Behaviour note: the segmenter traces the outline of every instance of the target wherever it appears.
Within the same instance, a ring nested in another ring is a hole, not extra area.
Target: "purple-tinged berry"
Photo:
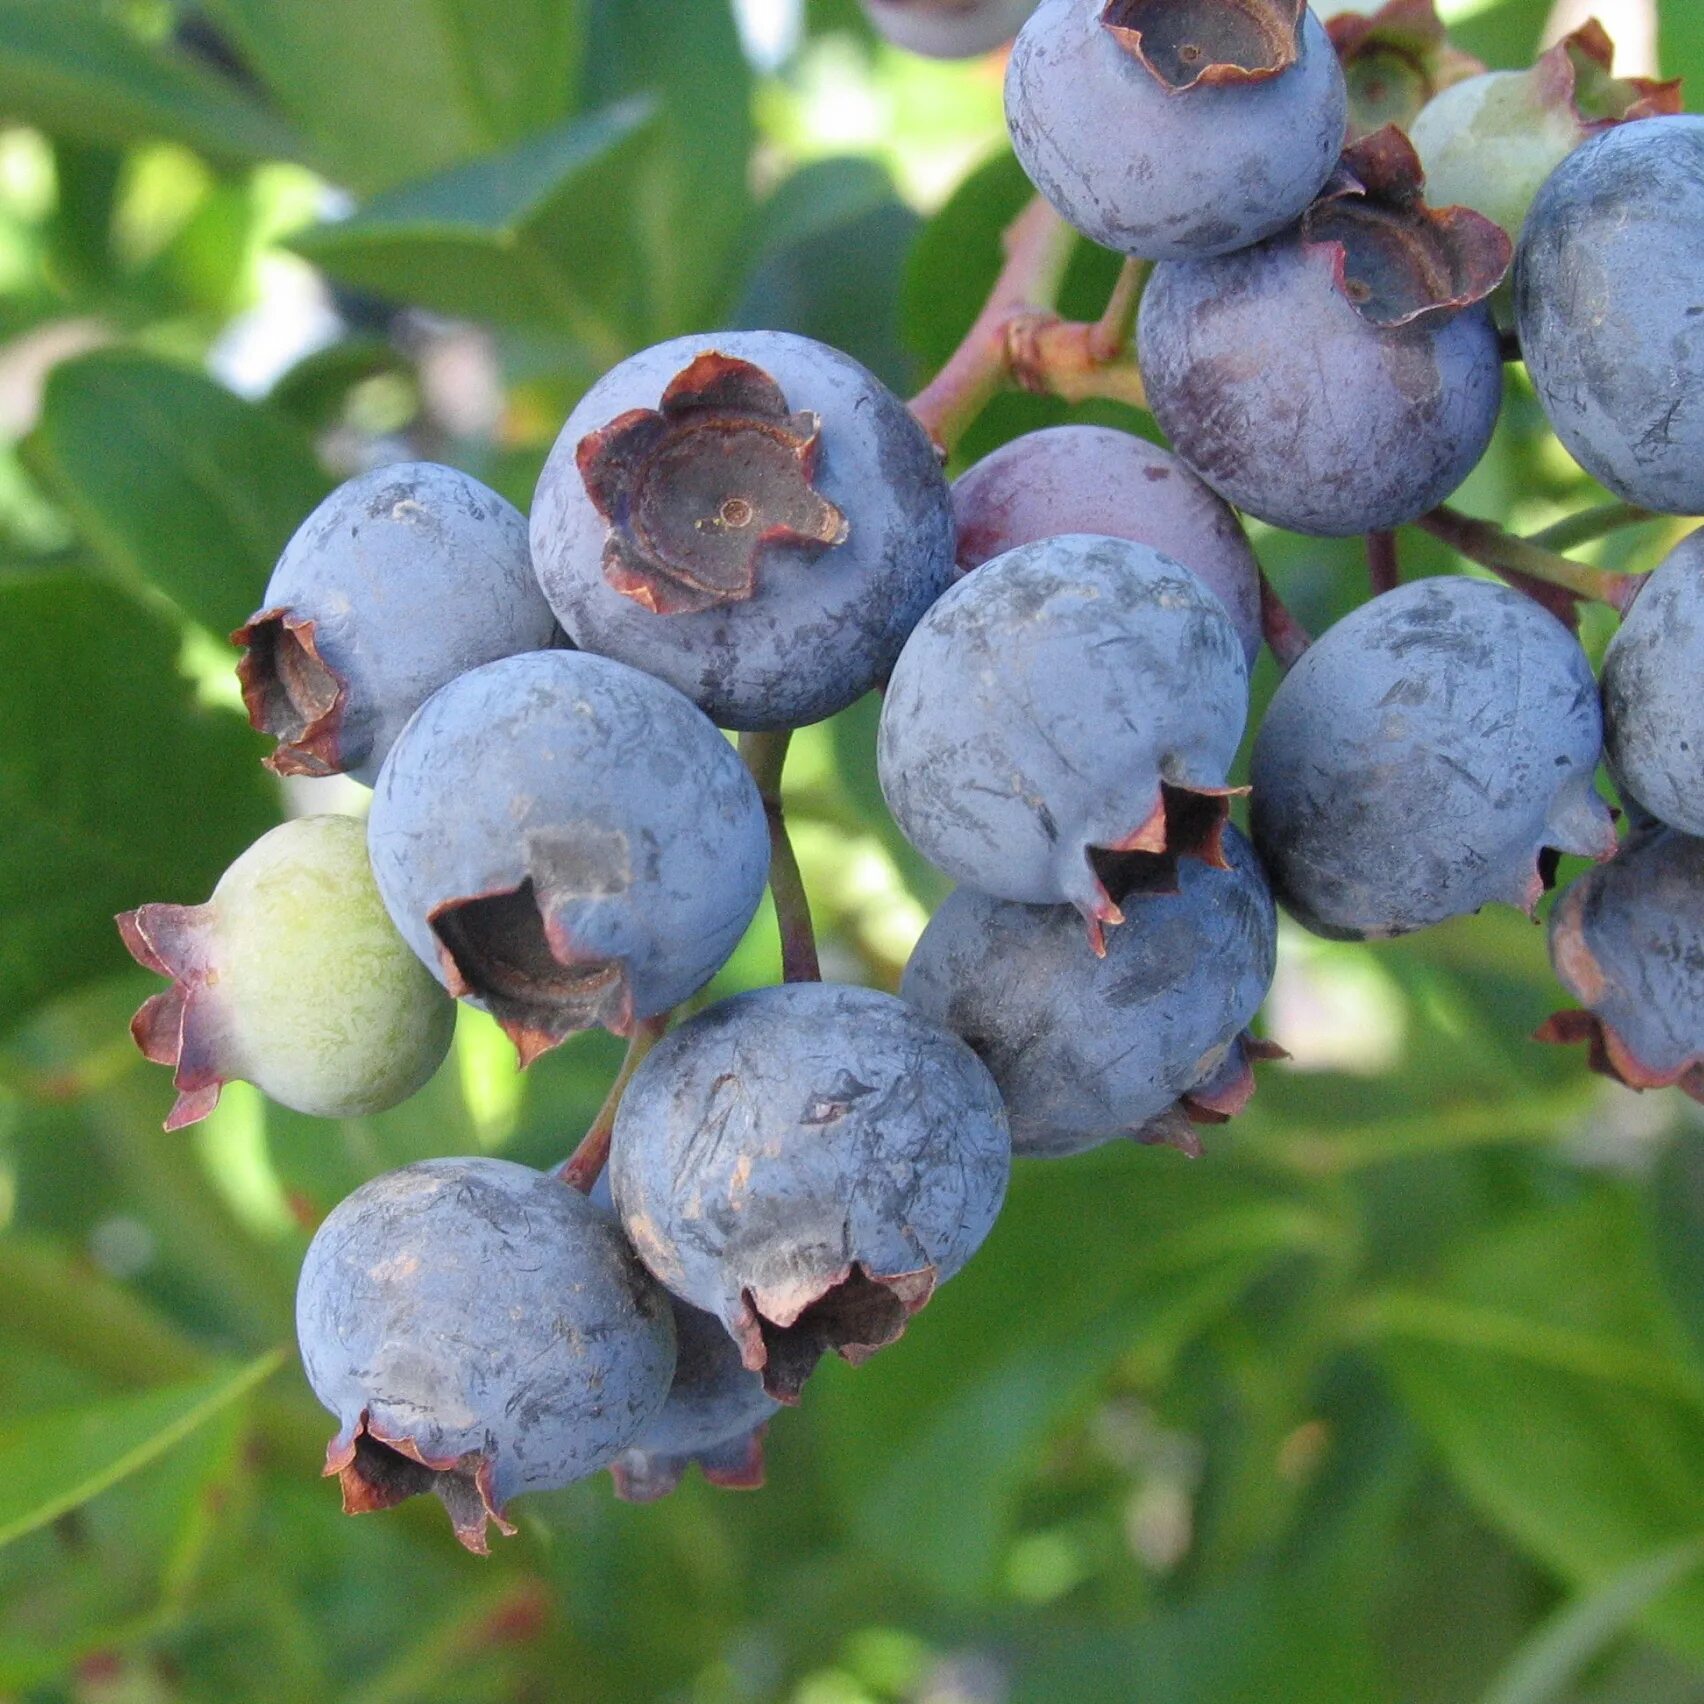
[[[1035,7],[1036,0],[860,0],[874,29],[892,44],[910,52],[941,59],[963,59],[985,54],[1012,40]]]
[[[1523,228],[1515,269],[1516,320],[1523,357],[1547,418],[1568,451],[1586,471],[1626,502],[1675,515],[1704,513],[1704,293],[1704,116],[1655,117],[1614,128],[1577,148],[1544,183]]]
[[[1166,1143],[1198,1154],[1198,1125],[1223,1122],[1246,1102],[1254,1086],[1250,1060],[1270,1055],[1246,1031],[1270,989],[1275,966],[1277,919],[1271,894],[1251,847],[1235,830],[1226,831],[1226,870],[1189,861],[1168,872],[1157,858],[1130,872],[1125,925],[1111,935],[1104,959],[1083,953],[1079,920],[1069,908],[1017,905],[959,888],[926,928],[906,970],[901,996],[966,1040],[990,1069],[1008,1106],[1015,1154],[1043,1156],[1071,1155],[1119,1138]]]
[[[292,1110],[320,1117],[361,1117],[396,1106],[424,1085],[445,1057],[454,1031],[455,1008],[399,936],[375,887],[362,823],[351,817],[327,816],[294,820],[267,833],[227,870],[204,905],[148,904],[116,919],[126,946],[143,967],[171,979],[172,987],[145,1002],[131,1026],[138,1047],[151,1062],[172,1067],[178,1096],[165,1127],[175,1131],[212,1113],[225,1082],[244,1079]]]
[[[1172,454],[1128,432],[1096,426],[1069,425],[1030,432],[1002,446],[966,471],[953,485],[960,571],[968,571],[1016,547],[1067,534],[1091,534],[1125,538],[1152,547],[1190,569],[1222,601],[1241,635],[1251,671],[1262,644],[1259,566],[1233,511]]]
[[[498,495],[458,470],[429,463],[409,463],[377,468],[342,485],[316,509],[288,544],[269,582],[261,610],[232,637],[245,651],[238,670],[251,721],[280,742],[267,762],[278,774],[316,776],[346,772],[371,786],[396,736],[420,704],[442,685],[479,664],[558,643],[556,621],[533,576],[524,517]]]
[[[1338,157],[1345,131],[1346,99],[1341,69],[1320,22],[1301,0],[1042,0],[1016,41],[1006,79],[1006,116],[1018,159],[1037,188],[1070,224],[1104,248],[1155,260],[1197,259],[1246,247],[1294,222],[1321,189]]]
[[[532,543],[540,584],[570,637],[580,646],[656,674],[686,694],[724,727],[757,730],[802,726],[840,711],[883,679],[910,630],[952,578],[953,541],[950,496],[934,448],[902,403],[854,360],[810,339],[778,332],[734,332],[667,342],[636,354],[604,376],[572,412],[540,480],[532,515]]]
[[[756,911],[769,869],[769,836],[762,798],[731,745],[693,705],[667,684],[606,658],[552,650],[498,662],[463,676],[430,699],[400,737],[380,777],[369,824],[369,842],[380,893],[407,942],[452,993],[484,1004],[514,1041],[524,1065],[574,1032],[600,1024],[618,1034],[677,1005],[704,985],[729,957]]]
[[[1248,681],[1243,641],[1221,601],[1186,568],[1147,546],[1115,538],[1068,535],[1016,548],[961,579],[920,624],[894,670],[880,724],[878,763],[882,790],[902,831],[921,854],[956,880],[1000,899],[1077,907],[1099,952],[1104,927],[1124,921],[1114,897],[1123,853],[1193,855],[1221,864],[1220,840],[1232,791],[1226,780],[1247,719]]]
[[[892,996],[859,988],[800,983],[736,996],[693,1018],[662,1042],[633,1077],[616,1121],[611,1161],[612,1192],[625,1229],[648,1267],[676,1296],[719,1319],[772,1397],[791,1402],[824,1352],[858,1363],[901,1335],[909,1318],[968,1261],[990,1231],[1004,1198],[1012,1152],[1006,1116],[990,1073],[963,1042]]]
[[[483,1158],[425,1161],[374,1179],[341,1203],[322,1224],[305,1257],[297,1294],[298,1338],[309,1383],[340,1426],[327,1451],[326,1474],[340,1477],[346,1513],[377,1511],[429,1490],[443,1500],[461,1544],[485,1554],[489,1522],[512,1534],[503,1510],[519,1492],[560,1488],[611,1465],[662,1408],[676,1366],[673,1317],[666,1294],[648,1277],[611,1218],[557,1178],[506,1161]]]
[[[1704,529],[1687,537],[1639,587],[1638,595],[1606,652],[1602,674],[1606,755],[1619,785],[1660,821],[1691,835],[1704,835],[1704,697],[1699,690],[1704,674]]]
[[[1596,683],[1578,640],[1554,617],[1516,590],[1449,576],[1414,582],[1365,604],[1332,628],[1302,656],[1277,690],[1255,744],[1252,762],[1254,840],[1281,904],[1314,933],[1342,939],[1381,939],[1412,932],[1500,901],[1532,912],[1554,877],[1558,852],[1606,859],[1616,849],[1612,814],[1593,789],[1603,739]]]
[[[724,1489],[761,1489],[765,1470],[763,1442],[767,1424],[781,1406],[765,1392],[760,1374],[745,1369],[739,1347],[716,1318],[671,1295],[677,1342],[676,1370],[667,1401],[628,1448],[609,1467],[618,1497],[629,1502],[650,1502],[670,1494],[695,1462],[708,1482]],[[614,1216],[614,1206],[607,1168],[590,1191],[592,1202]]]
[[[1178,454],[1228,502],[1272,524],[1311,535],[1342,536],[1396,528],[1442,502],[1473,470],[1491,440],[1502,398],[1502,354],[1487,299],[1507,271],[1511,245],[1493,223],[1466,209],[1430,210],[1421,199],[1417,161],[1400,133],[1387,129],[1345,154],[1345,170],[1294,229],[1259,246],[1215,260],[1159,265],[1144,296],[1139,327],[1140,358],[1154,412]]]
[[[1679,1085],[1691,1097],[1704,1103],[1704,841],[1662,827],[1636,831],[1613,861],[1586,873],[1564,891],[1550,914],[1550,950],[1557,977],[1584,1009],[1557,1013],[1537,1033],[1541,1041],[1588,1046],[1592,1068],[1638,1091]]]

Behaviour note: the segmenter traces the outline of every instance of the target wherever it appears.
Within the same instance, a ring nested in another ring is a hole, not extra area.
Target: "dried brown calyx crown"
[[[1452,45],[1433,0],[1390,0],[1372,15],[1347,13],[1331,18],[1325,27],[1343,68],[1349,96],[1351,138],[1359,138],[1391,124],[1406,127],[1438,92],[1487,69],[1482,62]]]
[[[1270,80],[1294,65],[1299,57],[1301,28],[1307,0],[1104,0],[1100,15],[1102,26],[1170,92],[1179,93],[1195,88]]]
[[[751,598],[764,555],[778,548],[821,550],[843,543],[850,534],[846,516],[817,489],[815,481],[821,444],[820,419],[812,412],[793,412],[775,379],[753,364],[711,351],[699,356],[670,382],[657,409],[632,409],[580,441],[576,459],[589,499],[610,526],[603,557],[604,576],[616,590],[657,614],[690,613]]]
[[[1430,208],[1424,200],[1424,173],[1411,143],[1401,131],[1390,125],[1346,149],[1336,176],[1300,222],[1305,244],[1334,248],[1337,287],[1366,321],[1392,330],[1437,315],[1451,315],[1488,298],[1507,274],[1514,254],[1510,239],[1494,222],[1466,207]]]
[[[1593,18],[1542,54],[1530,73],[1543,107],[1572,112],[1583,134],[1592,134],[1619,124],[1657,116],[1672,116],[1683,111],[1682,82],[1678,79],[1667,81],[1613,75],[1615,45],[1603,26]]]
[[[314,621],[282,608],[260,611],[230,636],[242,652],[236,672],[252,726],[279,741],[278,748],[263,761],[278,775],[324,778],[341,772],[347,766],[341,731],[347,696],[346,684],[319,654]]]

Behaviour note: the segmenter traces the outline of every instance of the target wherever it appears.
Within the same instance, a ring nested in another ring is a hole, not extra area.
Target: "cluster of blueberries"
[[[936,447],[900,399],[835,349],[780,331],[685,337],[624,360],[578,403],[543,472],[529,521],[470,477],[434,464],[389,465],[344,484],[301,526],[239,641],[244,697],[282,775],[352,775],[374,787],[370,817],[293,820],[237,860],[204,906],[148,905],[119,919],[134,956],[172,981],[135,1019],[142,1051],[175,1071],[174,1127],[204,1116],[238,1076],[299,1111],[349,1117],[397,1104],[443,1061],[458,997],[489,1011],[527,1062],[590,1026],[641,1040],[610,1131],[609,1163],[546,1173],[491,1158],[430,1161],[375,1179],[324,1220],[301,1272],[298,1329],[309,1381],[340,1424],[327,1458],[353,1511],[433,1490],[476,1551],[511,1496],[611,1469],[624,1496],[661,1495],[694,1459],[718,1484],[758,1483],[761,1427],[830,1351],[856,1362],[888,1344],[991,1232],[1016,1156],[1061,1156],[1124,1138],[1185,1149],[1245,1105],[1264,1046],[1249,1031],[1274,976],[1278,901],[1306,928],[1342,940],[1387,938],[1505,901],[1533,910],[1566,851],[1600,861],[1553,910],[1555,965],[1581,1006],[1549,1027],[1630,1085],[1703,1087],[1704,827],[1704,533],[1653,573],[1611,649],[1602,692],[1570,626],[1521,591],[1459,576],[1411,583],[1374,598],[1300,655],[1253,743],[1251,845],[1227,820],[1262,629],[1261,574],[1232,507],[1317,536],[1391,529],[1439,503],[1481,458],[1502,396],[1498,313],[1510,313],[1541,401],[1565,445],[1622,499],[1673,514],[1704,510],[1704,120],[1650,112],[1651,86],[1623,85],[1622,124],[1574,114],[1519,232],[1514,293],[1498,295],[1516,235],[1467,207],[1429,208],[1413,146],[1393,127],[1351,141],[1340,51],[1300,0],[1042,0],[1016,40],[1008,84],[1013,139],[1039,188],[1080,231],[1154,266],[1137,338],[1154,410],[1176,453],[1115,430],[1069,426],[1020,437],[948,485]],[[961,885],[926,928],[897,995],[800,979],[719,1002],[661,1034],[731,956],[785,847],[777,803],[722,729],[753,751],[886,685],[877,756],[882,791],[908,840]],[[1573,90],[1606,65],[1594,37],[1563,44],[1532,74],[1485,74],[1440,93],[1467,125],[1523,108],[1532,75]],[[910,28],[1010,30],[1031,7],[969,0],[868,0]],[[1635,824],[1623,845],[1593,779],[1606,749]]]

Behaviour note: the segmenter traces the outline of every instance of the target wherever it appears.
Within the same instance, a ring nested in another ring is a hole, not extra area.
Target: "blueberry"
[[[1679,1085],[1693,1098],[1704,1102],[1704,841],[1659,827],[1636,831],[1613,861],[1585,874],[1565,890],[1550,915],[1551,958],[1561,982],[1586,1010],[1561,1012],[1539,1031],[1541,1041],[1587,1044],[1593,1068],[1637,1090]]]
[[[1619,784],[1660,821],[1691,834],[1704,834],[1704,706],[1698,686],[1704,670],[1704,529],[1684,539],[1644,583],[1605,656],[1603,682],[1607,758]]]
[[[569,419],[540,480],[532,518],[532,545],[543,590],[575,643],[653,673],[685,692],[722,726],[752,731],[802,726],[836,713],[883,679],[912,627],[952,578],[951,500],[935,451],[904,405],[852,359],[806,338],[775,332],[739,332],[665,342],[624,361],[590,390]]]
[[[117,918],[124,942],[140,965],[172,980],[172,988],[149,999],[136,1015],[131,1032],[148,1060],[172,1067],[178,1096],[165,1128],[178,1129],[209,1115],[228,1080],[250,1080],[272,1099],[299,1112],[325,1117],[359,1117],[395,1107],[423,1085],[444,1059],[454,1031],[455,1007],[417,961],[385,912],[369,862],[363,825],[352,817],[328,816],[292,820],[263,836],[228,869],[205,905],[148,904]]]
[[[1513,239],[1518,239],[1528,211],[1548,175],[1576,148],[1610,123],[1678,110],[1679,85],[1612,77],[1614,45],[1595,18],[1546,51],[1531,69],[1491,71],[1467,78],[1436,94],[1415,117],[1409,133],[1424,166],[1431,198],[1439,205],[1466,204],[1492,219]]]
[[[571,1033],[600,1023],[620,1035],[694,994],[724,964],[755,913],[767,877],[769,837],[762,799],[731,745],[684,697],[662,682],[606,658],[552,650],[502,661],[468,673],[433,696],[406,728],[381,773],[368,826],[378,888],[406,940],[451,992],[483,1002],[513,1039],[524,1064]]]
[[[1704,290],[1704,116],[1657,117],[1615,128],[1572,153],[1543,185],[1526,222],[1516,263],[1516,312],[1521,348],[1544,411],[1564,446],[1586,471],[1627,502],[1670,513],[1704,513]]]
[[[1282,904],[1309,929],[1334,938],[1371,939],[1399,936],[1502,901],[1531,911],[1553,878],[1557,851],[1606,858],[1615,846],[1612,819],[1592,785],[1601,750],[1601,717],[1591,668],[1575,637],[1555,618],[1516,590],[1462,578],[1414,581],[1359,608],[1327,632],[1285,676],[1258,734],[1252,760],[1254,839]]]
[[[443,1500],[461,1543],[484,1554],[488,1521],[511,1533],[502,1511],[519,1492],[560,1488],[610,1465],[656,1415],[665,1401],[675,1364],[674,1324],[666,1295],[647,1275],[609,1217],[558,1179],[509,1162],[479,1158],[427,1161],[378,1177],[329,1214],[306,1253],[297,1295],[298,1338],[309,1383],[340,1426],[327,1452],[326,1472],[341,1477],[346,1512],[369,1512],[430,1490]]]
[[[649,1502],[671,1493],[691,1464],[697,1463],[708,1482],[729,1489],[761,1488],[764,1475],[763,1435],[779,1404],[765,1392],[761,1376],[744,1368],[739,1347],[717,1319],[672,1296],[678,1359],[667,1402],[609,1468],[619,1497],[628,1502]],[[607,1169],[590,1192],[590,1200],[613,1216],[614,1207]]]
[[[1300,0],[1042,0],[1016,41],[1006,79],[1006,117],[1018,159],[1038,189],[1072,226],[1107,249],[1155,260],[1195,259],[1241,249],[1287,226],[1302,213],[1328,178],[1343,143],[1347,108],[1342,72],[1321,24]]]
[[[1112,935],[1104,959],[1083,953],[1079,920],[1069,908],[1017,905],[959,888],[926,928],[906,970],[901,996],[966,1039],[993,1073],[1010,1114],[1014,1151],[1020,1155],[1070,1155],[1121,1137],[1170,1142],[1195,1153],[1194,1123],[1219,1122],[1239,1108],[1253,1088],[1245,1031],[1267,995],[1275,969],[1276,911],[1263,873],[1248,843],[1232,829],[1224,837],[1228,869],[1187,862],[1168,871],[1154,859],[1125,894],[1127,923]]]
[[[524,518],[503,499],[460,471],[427,462],[382,467],[343,484],[316,509],[287,545],[267,588],[262,608],[232,639],[246,649],[238,670],[253,725],[281,742],[267,762],[279,774],[320,776],[346,771],[370,786],[407,719],[440,686],[479,664],[558,643],[556,622],[533,577]]]
[[[627,1091],[616,1122],[611,1162],[613,1195],[625,1228],[647,1266],[676,1296],[719,1319],[772,1396],[791,1402],[822,1353],[832,1350],[857,1363],[896,1338],[937,1287],[958,1272],[988,1234],[1003,1200],[1012,1153],[1006,1117],[993,1079],[965,1044],[890,995],[858,988],[800,982],[724,1000],[677,1029],[647,1058]]]
[[[1152,547],[1188,567],[1222,601],[1240,633],[1251,671],[1262,644],[1259,567],[1234,513],[1174,455],[1128,432],[1095,426],[1069,425],[1030,432],[997,449],[962,475],[953,486],[960,570],[965,572],[1016,547],[1060,535],[1083,533],[1126,538]]]
[[[1228,502],[1274,525],[1315,535],[1344,536],[1403,525],[1443,501],[1473,470],[1491,440],[1502,397],[1502,364],[1496,327],[1485,299],[1506,271],[1509,242],[1492,224],[1460,209],[1435,215],[1413,200],[1412,155],[1393,131],[1361,145],[1390,151],[1366,173],[1370,194],[1339,184],[1297,227],[1254,248],[1218,259],[1157,266],[1142,303],[1138,349],[1153,412],[1179,455]]]
[[[1037,0],[862,0],[863,10],[878,33],[898,47],[930,57],[948,59],[968,58],[986,53],[1011,41],[1034,8]]]
[[[1222,603],[1188,570],[1144,544],[1087,535],[1068,535],[1017,548],[962,579],[921,622],[894,670],[880,724],[878,759],[881,787],[901,829],[923,855],[958,881],[996,897],[1036,904],[1073,903],[1083,915],[1098,951],[1103,926],[1123,919],[1108,890],[1122,853],[1195,853],[1215,863],[1230,791],[1225,782],[1247,718],[1248,687],[1244,645]]]

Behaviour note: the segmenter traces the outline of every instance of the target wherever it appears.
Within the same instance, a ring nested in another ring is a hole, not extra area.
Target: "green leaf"
[[[1629,1565],[1596,1590],[1565,1608],[1528,1639],[1484,1698],[1481,1704],[1555,1704],[1585,1669],[1657,1599],[1704,1566],[1704,1540],[1694,1540]]]
[[[461,162],[561,121],[572,111],[584,25],[578,0],[337,0],[208,0],[204,8],[230,35],[244,58],[312,144],[330,174],[353,189],[369,193]]]
[[[32,1415],[0,1431],[0,1547],[52,1522],[148,1465],[272,1375],[284,1363],[283,1351],[275,1351],[216,1377],[89,1406]]]
[[[1468,1496],[1530,1554],[1571,1580],[1592,1587],[1643,1558],[1704,1531],[1704,1392],[1660,1289],[1637,1207],[1608,1189],[1574,1206],[1529,1216],[1473,1243],[1435,1292],[1376,1299],[1368,1317],[1403,1395]],[[1693,1655],[1704,1655],[1704,1580],[1666,1597],[1647,1619],[1652,1630]]]
[[[223,636],[255,610],[277,557],[295,529],[330,488],[306,438],[291,421],[270,408],[240,399],[200,373],[134,351],[104,350],[61,364],[49,377],[41,420],[24,448],[29,466],[68,511],[110,572],[163,590],[190,616]]]
[[[1663,1157],[1653,1181],[1652,1195],[1655,1240],[1659,1265],[1676,1312],[1689,1331],[1698,1354],[1704,1359],[1704,1135],[1690,1130],[1678,1136]]]
[[[236,715],[199,710],[175,665],[180,635],[171,623],[115,587],[68,572],[0,580],[0,807],[0,1032],[48,999],[129,963],[110,920],[116,911],[154,900],[201,902],[229,861],[276,819],[276,796],[256,760],[260,744]]]
[[[551,326],[569,331],[610,361],[624,350],[605,320],[625,305],[633,285],[622,261],[620,202],[612,202],[615,175],[631,152],[626,145],[651,118],[651,103],[634,99],[496,155],[379,195],[350,219],[313,228],[294,240],[298,251],[343,282],[449,314],[510,324]]]
[[[150,45],[94,9],[29,0],[0,0],[0,108],[11,122],[29,123],[54,136],[81,143],[120,147],[151,138],[173,141],[195,148],[217,162],[239,165],[266,159],[299,157],[300,144],[289,129],[252,100],[178,55]]]

